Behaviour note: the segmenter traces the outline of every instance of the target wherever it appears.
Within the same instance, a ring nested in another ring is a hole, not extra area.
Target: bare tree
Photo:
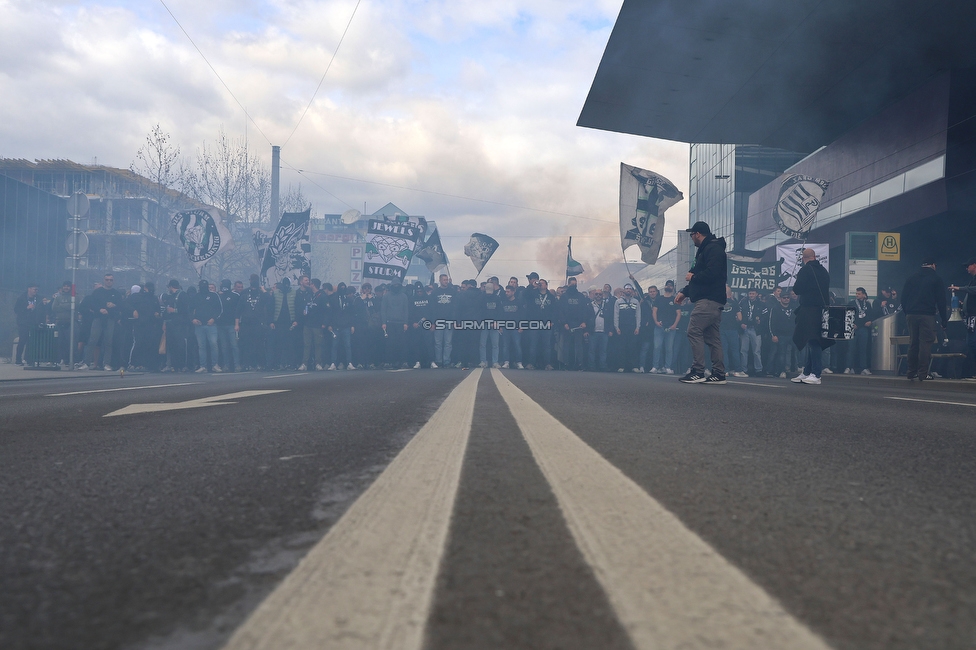
[[[171,222],[171,213],[191,207],[192,200],[182,191],[188,186],[189,176],[186,163],[181,154],[180,148],[172,143],[171,136],[157,123],[150,130],[143,145],[138,149],[135,160],[130,164],[130,171],[138,176],[146,189],[149,201],[141,213],[141,219],[144,224],[143,231],[148,236],[145,242],[146,249],[141,256],[141,270],[158,285],[172,277],[189,278],[193,271],[183,251]]]
[[[296,188],[289,184],[287,192],[281,200],[281,209],[285,212],[301,212],[312,208],[312,204],[303,194],[300,182]]]
[[[196,199],[220,209],[227,214],[228,228],[236,235],[233,249],[221,251],[205,268],[204,274],[215,279],[242,279],[259,270],[248,230],[243,224],[266,224],[270,223],[270,172],[249,148],[244,138],[231,138],[221,128],[215,141],[204,144],[198,152],[195,170],[189,181],[190,192]]]

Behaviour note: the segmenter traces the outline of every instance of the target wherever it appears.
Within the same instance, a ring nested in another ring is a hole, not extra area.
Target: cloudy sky
[[[340,213],[352,207],[370,212],[391,201],[409,214],[436,219],[457,278],[474,276],[473,267],[460,251],[473,231],[488,233],[502,244],[484,273],[523,276],[532,269],[559,278],[564,271],[566,238],[572,234],[574,254],[592,273],[621,258],[617,221],[619,162],[651,169],[667,176],[687,195],[688,145],[580,128],[575,125],[622,0],[359,0],[219,0],[113,0],[70,2],[66,0],[0,0],[0,158],[65,159],[128,168],[152,126],[159,123],[190,160],[222,127],[229,136],[247,137],[254,151],[269,163],[271,144],[282,145],[282,189],[299,185],[313,204],[313,214]],[[673,246],[678,227],[687,227],[687,199],[670,209],[664,251]],[[308,112],[299,122],[348,25],[348,31]]]

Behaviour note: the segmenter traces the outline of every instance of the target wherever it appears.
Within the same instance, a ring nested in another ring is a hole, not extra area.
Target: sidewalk
[[[78,371],[43,369],[30,369],[7,362],[0,362],[0,382],[10,381],[53,379],[119,377],[119,371]],[[145,374],[143,373],[131,373],[135,374]]]

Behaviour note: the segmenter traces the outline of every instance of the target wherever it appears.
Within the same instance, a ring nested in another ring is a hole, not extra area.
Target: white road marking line
[[[228,641],[225,650],[349,648],[394,648],[416,650],[421,647],[440,563],[446,542],[471,425],[480,369],[467,376],[389,466]]]
[[[976,407],[976,404],[970,403],[953,402],[949,401],[933,400],[914,398],[887,396],[884,398],[886,399],[928,403],[950,405],[954,405],[970,407]]]
[[[735,380],[730,380],[727,385],[743,385],[758,386],[770,388],[775,388],[782,389],[787,388],[786,386],[766,384],[760,383],[746,382]]]
[[[304,454],[300,455],[287,456],[278,458],[279,461],[289,461],[295,459],[310,457],[316,456],[319,454]]]
[[[534,458],[550,484],[577,545],[594,572],[637,649],[722,647],[750,650],[757,648],[827,649],[826,643],[791,616],[768,594],[680,522],[681,521],[494,369],[491,375],[532,450]]]
[[[177,410],[236,404],[234,400],[257,396],[288,392],[287,390],[251,390],[222,395],[206,397],[198,399],[175,403],[156,403],[134,404],[107,414],[102,417],[106,417]]]
[[[178,383],[157,385],[135,386],[93,390],[51,394],[44,395],[47,397],[64,396],[69,396],[87,394],[115,392],[147,389],[195,385],[202,382],[186,382],[184,383]]]
[[[304,373],[293,373],[282,375],[267,376],[263,379],[281,378],[286,377],[293,377],[302,376],[310,374],[306,372]]]

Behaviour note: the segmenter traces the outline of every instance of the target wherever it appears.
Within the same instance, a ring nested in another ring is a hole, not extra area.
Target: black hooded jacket
[[[727,264],[726,243],[724,238],[717,238],[710,233],[702,242],[697,251],[694,266],[692,270],[693,275],[689,284],[679,292],[688,297],[693,302],[704,299],[713,301],[724,306],[726,302]]]

